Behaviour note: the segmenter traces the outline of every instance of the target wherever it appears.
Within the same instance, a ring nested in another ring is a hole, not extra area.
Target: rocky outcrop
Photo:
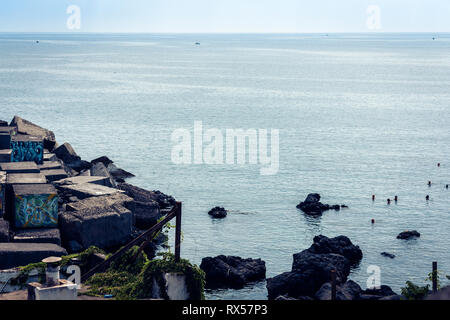
[[[320,234],[319,236],[314,237],[312,246],[308,250],[309,252],[316,253],[332,253],[341,255],[347,258],[350,262],[355,263],[359,262],[363,256],[362,250],[358,246],[354,245],[348,237],[342,235],[334,238],[329,238]]]
[[[161,209],[170,209],[177,204],[174,198],[163,193],[159,191],[149,191],[139,187],[137,187],[127,183],[120,183],[117,185],[118,189],[125,191],[126,194],[131,197],[136,201],[143,202],[149,202],[156,201]]]
[[[91,163],[81,159],[76,153],[72,146],[66,142],[53,150],[53,152],[57,158],[63,161],[64,165],[78,172],[82,172],[84,170],[88,170],[92,167]]]
[[[225,218],[227,215],[227,209],[226,211],[223,207],[219,207],[217,206],[213,208],[207,213],[211,216],[211,217],[221,219],[221,218]]]
[[[349,280],[341,285],[336,285],[336,300],[360,300],[361,288],[355,281]],[[327,282],[328,283],[323,284],[320,289],[316,292],[315,297],[318,300],[331,300],[331,296],[332,288],[331,283]]]
[[[331,271],[336,270],[336,281],[338,285],[344,285],[350,272],[351,265],[359,261],[362,257],[362,253],[358,246],[353,245],[347,237],[341,236],[331,239],[321,235],[314,238],[314,242],[311,247],[299,253],[293,255],[293,261],[292,270],[267,280],[268,298],[273,299],[281,295],[287,296],[295,298],[302,296],[314,297],[324,284],[331,281]]]
[[[400,233],[397,237],[397,239],[409,240],[410,239],[418,238],[420,237],[420,233],[415,230],[411,230],[413,231],[405,231]]]
[[[321,215],[324,211],[331,210],[340,210],[341,206],[336,204],[337,205],[332,205],[324,204],[320,202],[321,197],[320,194],[314,193],[310,193],[303,202],[300,202],[297,206],[297,208],[301,210],[305,213],[311,215]],[[344,205],[341,207],[343,207],[347,208],[348,207]]]
[[[260,259],[244,259],[234,256],[227,256],[222,255],[215,257],[209,257],[203,258],[200,267],[206,274],[206,288],[243,288],[247,283],[265,279],[266,271],[265,262]]]

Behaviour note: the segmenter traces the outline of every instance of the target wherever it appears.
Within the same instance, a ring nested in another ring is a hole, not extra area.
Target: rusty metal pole
[[[438,277],[437,270],[437,263],[435,260],[432,264],[432,281],[433,293],[436,293],[437,291],[437,281],[438,283],[437,275]]]
[[[331,300],[336,300],[336,270],[331,270]]]
[[[178,262],[180,261],[181,238],[181,226],[182,206],[182,202],[176,202],[177,207],[176,214],[176,220],[175,239],[175,261]]]

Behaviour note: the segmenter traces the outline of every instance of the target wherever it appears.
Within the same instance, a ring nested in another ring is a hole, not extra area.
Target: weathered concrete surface
[[[115,194],[118,193],[123,193],[123,191],[113,188],[91,183],[84,183],[86,184],[65,185],[61,185],[57,187],[64,191],[69,192],[73,195],[80,199],[85,199],[85,198],[102,196]]]
[[[44,141],[44,147],[49,150],[52,151],[54,147],[56,142],[54,133],[51,131],[41,127],[31,122],[17,116],[14,116],[9,126],[17,127],[17,133],[24,134],[34,136],[42,137]]]
[[[59,256],[67,255],[67,251],[63,248],[59,246],[54,244],[40,243],[0,243],[0,269],[6,269],[15,267],[20,266],[24,266],[33,263],[39,262],[43,259],[50,256]]]
[[[43,170],[53,170],[62,169],[63,167],[61,162],[59,161],[44,161],[44,163],[39,165],[37,165],[38,169],[42,171]]]
[[[95,207],[91,209],[85,209],[77,211],[67,211],[61,214],[59,218],[63,244],[68,245],[70,241],[75,241],[85,249],[93,245],[102,248],[108,248],[122,245],[131,239],[133,220],[132,212],[121,205],[115,205],[105,208],[101,208]]]
[[[41,228],[39,229],[29,229],[19,230],[15,231],[15,234],[13,238],[12,242],[31,243],[51,243],[61,246],[61,237],[59,229],[55,228]]]
[[[48,161],[57,161],[58,159],[54,153],[51,153],[47,151],[44,151],[43,160],[45,161],[43,162]]]
[[[118,188],[126,192],[126,194],[130,196],[137,201],[142,202],[147,202],[156,201],[159,205],[161,209],[166,208],[170,208],[177,204],[174,198],[158,191],[151,191],[141,188],[132,185],[127,183],[119,183]]]
[[[65,206],[67,211],[79,211],[97,209],[108,208],[113,206],[118,205],[126,207],[133,202],[132,198],[122,193],[118,193],[110,195],[95,197],[88,198],[75,202],[69,203]]]
[[[31,173],[21,174],[18,173],[14,174],[8,174],[7,177],[7,184],[46,184],[46,180],[45,176],[40,173]]]
[[[112,178],[110,174],[105,165],[101,162],[98,162],[93,164],[90,170],[90,175],[93,176],[98,176],[107,177],[109,180],[109,182],[107,186],[114,187],[116,187],[116,183],[115,182]]]
[[[18,162],[0,163],[0,170],[5,172],[9,174],[14,173],[39,173],[40,171],[38,165],[34,162],[27,161],[25,162]]]
[[[79,175],[79,176],[70,177],[68,178],[59,180],[54,182],[57,185],[70,185],[85,184],[87,183],[100,185],[108,187],[111,187],[109,179],[107,177],[99,176],[83,176]]]
[[[65,170],[61,169],[51,169],[49,170],[44,170],[40,173],[42,174],[46,177],[47,181],[51,182],[56,181],[67,178],[68,176],[68,175]]]
[[[59,279],[59,285],[51,287],[47,287],[39,283],[35,282],[28,284],[28,300],[77,300],[77,285],[69,281],[64,279]]]

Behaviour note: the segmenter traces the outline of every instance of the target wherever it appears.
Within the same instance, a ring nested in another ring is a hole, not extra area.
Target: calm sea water
[[[315,235],[346,235],[363,249],[364,257],[360,266],[350,276],[365,289],[369,264],[381,267],[381,281],[397,290],[409,279],[423,284],[434,260],[444,273],[450,274],[450,190],[445,190],[445,184],[450,183],[450,35],[411,34],[247,35],[132,35],[0,34],[0,118],[10,120],[15,113],[54,131],[59,142],[69,141],[80,155],[89,160],[106,154],[120,166],[137,175],[131,182],[148,189],[158,189],[184,202],[182,256],[199,265],[203,257],[221,254],[260,258],[266,261],[268,278],[290,269],[293,254],[310,246]],[[171,132],[177,128],[193,129],[195,120],[202,121],[205,128],[274,128],[280,130],[280,171],[274,176],[259,176],[259,166],[199,165],[174,165],[171,161]],[[325,203],[346,203],[350,208],[339,212],[329,211],[320,218],[309,218],[294,207],[310,192],[320,192]],[[208,292],[209,299],[266,299],[265,281],[240,289]],[[215,221],[206,214],[216,204],[232,211],[225,220]],[[406,242],[395,238],[404,229],[416,229],[423,235],[419,240]],[[386,198],[399,195],[399,204],[386,205]],[[383,250],[398,256],[393,260],[380,256]],[[377,200],[372,204],[371,194],[377,194]],[[424,201],[427,194],[432,198],[429,202]]]

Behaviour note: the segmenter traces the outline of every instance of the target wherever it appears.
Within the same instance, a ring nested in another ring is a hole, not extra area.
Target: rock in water
[[[247,283],[265,279],[266,271],[265,262],[260,259],[244,259],[234,256],[227,256],[222,255],[215,257],[207,257],[203,258],[200,267],[206,274],[206,288],[242,288]]]
[[[381,255],[389,258],[394,259],[396,256],[393,254],[386,252],[382,252]]]
[[[397,239],[402,239],[407,240],[420,237],[420,233],[415,230],[411,230],[413,231],[405,231],[400,233],[397,237]]]
[[[336,278],[337,284],[344,284],[350,272],[351,265],[359,261],[362,257],[362,253],[358,246],[353,245],[347,237],[341,236],[331,239],[321,235],[314,238],[314,243],[310,248],[293,255],[293,260],[292,270],[267,280],[268,298],[273,299],[281,295],[287,296],[295,298],[302,296],[314,297],[324,283],[330,282],[332,269],[336,271]]]
[[[217,206],[209,211],[208,214],[214,218],[225,218],[227,216],[227,212],[223,207],[219,207]]]
[[[320,235],[313,238],[313,245],[309,248],[309,252],[318,253],[330,253],[339,254],[345,257],[353,263],[357,263],[362,259],[363,255],[362,251],[358,246],[354,245],[348,237],[342,235],[334,238],[330,238]]]
[[[321,203],[320,200],[321,196],[319,194],[315,193],[310,193],[303,202],[300,202],[297,206],[297,208],[302,210],[305,213],[311,215],[319,215],[323,213],[325,211],[333,209],[336,210],[340,210],[341,206],[339,205],[335,205],[329,206],[331,205]]]

